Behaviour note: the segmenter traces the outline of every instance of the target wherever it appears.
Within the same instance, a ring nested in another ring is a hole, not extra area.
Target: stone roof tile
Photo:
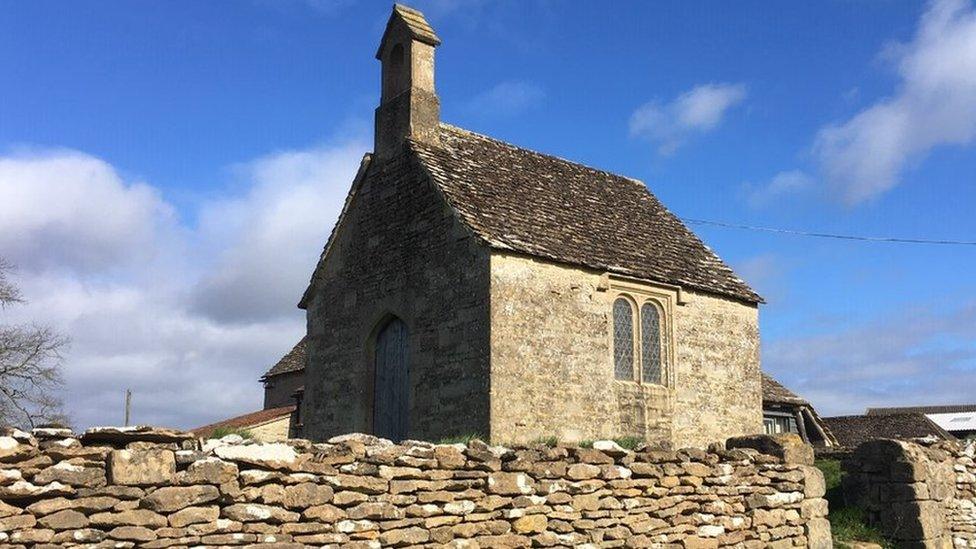
[[[881,415],[888,415],[912,413],[931,414],[964,413],[976,412],[976,404],[962,404],[960,405],[941,405],[925,406],[903,407],[871,408],[867,409],[866,414],[870,416]]]
[[[467,225],[491,246],[557,261],[705,291],[752,303],[760,303],[763,299],[654,196],[642,182],[515,146],[442,123],[438,143],[411,141],[411,146],[439,187]]]
[[[810,405],[806,400],[792,392],[773,378],[764,372],[762,372],[762,396],[764,403],[776,403],[802,405]]]
[[[262,376],[261,380],[263,381],[270,377],[283,374],[305,370],[306,356],[306,345],[307,337],[302,337],[302,339],[271,368]]]
[[[953,436],[941,428],[922,414],[918,413],[907,413],[909,414],[846,416],[823,418],[841,447],[853,448],[864,442],[879,439],[889,439],[904,440],[931,437],[947,440],[955,440]]]

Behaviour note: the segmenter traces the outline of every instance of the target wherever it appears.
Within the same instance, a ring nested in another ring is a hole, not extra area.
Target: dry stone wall
[[[865,508],[869,522],[876,525],[900,547],[941,548],[950,547],[971,548],[976,546],[976,443],[941,442],[878,440],[861,444],[844,463],[845,475],[843,488],[846,501]]]
[[[422,442],[393,443],[365,435],[345,435],[317,445],[300,439],[283,443],[249,444],[234,436],[200,442],[183,433],[147,428],[102,428],[77,437],[64,430],[8,431],[0,440],[0,544],[19,546],[171,547],[196,546],[491,547],[830,547],[822,474],[809,465],[813,453],[797,452],[772,439],[757,437],[729,442],[734,448],[626,451],[609,441],[595,443],[593,448],[535,446],[510,449],[473,441],[467,444],[439,445]]]

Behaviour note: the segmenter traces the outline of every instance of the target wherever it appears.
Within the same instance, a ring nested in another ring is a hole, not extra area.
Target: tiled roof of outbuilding
[[[766,373],[762,371],[762,397],[764,403],[780,403],[785,404],[808,405],[809,403],[804,399],[795,394]]]
[[[847,416],[823,418],[825,422],[842,447],[853,448],[867,441],[879,439],[909,439],[931,437],[947,440],[954,440],[953,436],[920,413],[908,413],[910,414]]]
[[[207,438],[216,430],[220,428],[240,428],[244,429],[259,426],[274,420],[289,416],[295,409],[294,405],[265,409],[235,417],[211,424],[195,428],[189,431],[202,438]]]
[[[963,404],[961,405],[942,405],[926,406],[904,407],[872,408],[867,409],[866,414],[870,416],[883,415],[903,414],[910,413],[933,414],[964,413],[976,412],[976,404]]]
[[[548,259],[701,290],[752,303],[759,303],[763,299],[655,197],[642,182],[525,149],[442,123],[439,144],[411,141],[412,146],[435,181],[466,224],[492,247],[519,252]]]
[[[262,381],[270,377],[277,375],[304,370],[306,361],[306,337],[302,337],[302,339],[271,368],[261,377]]]

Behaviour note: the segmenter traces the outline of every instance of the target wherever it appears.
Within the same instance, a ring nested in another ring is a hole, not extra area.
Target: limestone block
[[[726,447],[731,450],[738,448],[752,448],[763,454],[770,455],[781,459],[787,463],[809,465],[814,465],[814,453],[812,447],[802,442],[799,436],[793,433],[783,433],[774,435],[753,435],[729,438],[726,442]]]
[[[150,510],[139,509],[117,512],[109,512],[97,513],[89,517],[90,523],[94,526],[104,527],[125,526],[142,526],[154,528],[166,527],[167,523],[167,518]]]
[[[38,450],[35,446],[28,444],[23,444],[12,436],[0,436],[0,462],[5,463],[20,461],[37,454]]]
[[[0,531],[7,531],[20,530],[32,528],[37,524],[37,520],[32,515],[26,514],[21,515],[15,515],[0,519]]]
[[[89,528],[62,531],[56,533],[51,540],[52,543],[68,544],[95,544],[100,542],[105,539],[106,533],[100,530]]]
[[[235,504],[224,508],[222,511],[223,516],[232,520],[243,522],[257,522],[261,521],[274,523],[295,522],[299,519],[299,514],[278,507],[260,504]]]
[[[226,462],[217,458],[209,457],[192,462],[187,468],[186,471],[182,472],[179,478],[179,483],[184,485],[199,484],[207,484],[220,485],[237,479],[239,471],[237,465],[233,463]]]
[[[168,516],[169,524],[173,527],[180,528],[194,524],[215,522],[218,518],[220,513],[218,506],[209,506],[205,507],[188,507],[180,510]]]
[[[803,493],[806,498],[820,498],[824,496],[826,491],[826,486],[823,474],[818,468],[811,466],[801,466],[803,481]]]
[[[86,528],[89,522],[84,514],[75,510],[62,510],[43,517],[38,522],[44,527],[59,531],[64,530]]]
[[[174,451],[166,449],[146,449],[142,450],[113,450],[109,456],[108,473],[110,483],[125,486],[146,486],[170,484],[173,480],[176,472]]]
[[[380,534],[379,540],[383,546],[402,546],[426,543],[430,538],[429,532],[425,529],[417,527],[388,530]]]
[[[211,485],[199,485],[195,486],[163,487],[156,490],[141,500],[141,506],[157,512],[167,513],[217,500],[220,496],[218,489]]]
[[[115,528],[108,532],[108,537],[113,539],[140,542],[146,542],[155,540],[157,536],[155,532],[145,527],[137,526],[121,526]]]
[[[830,524],[826,518],[813,518],[808,521],[804,529],[804,532],[807,538],[807,547],[810,549],[832,549],[833,545]]]
[[[73,495],[75,491],[72,487],[63,484],[59,482],[53,482],[41,485],[36,485],[30,482],[21,480],[7,486],[0,487],[0,500],[10,502],[24,500],[32,500],[44,497],[52,497]]]
[[[488,492],[493,494],[504,495],[511,495],[530,494],[534,492],[532,479],[523,473],[494,472],[488,476]],[[599,468],[595,468],[597,476],[599,473]]]
[[[96,487],[105,485],[106,481],[105,471],[101,468],[91,467],[87,467],[66,461],[62,461],[41,471],[33,478],[35,483],[47,484],[56,481],[69,485],[77,487]]]
[[[885,504],[885,510],[881,514],[881,526],[884,533],[893,539],[911,541],[938,537],[942,535],[945,524],[944,513],[940,504],[934,501],[913,501],[911,502],[893,502]]]
[[[259,444],[224,445],[216,447],[213,451],[216,456],[224,460],[273,469],[285,468],[296,463],[298,457],[293,447],[283,443],[265,443]]]

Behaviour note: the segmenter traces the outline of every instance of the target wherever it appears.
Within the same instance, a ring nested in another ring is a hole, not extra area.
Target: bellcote
[[[375,123],[374,152],[379,159],[389,158],[399,151],[407,138],[429,141],[437,141],[439,122],[439,103],[434,84],[434,52],[441,42],[420,11],[395,3],[376,55],[382,66],[380,104],[376,111]]]

